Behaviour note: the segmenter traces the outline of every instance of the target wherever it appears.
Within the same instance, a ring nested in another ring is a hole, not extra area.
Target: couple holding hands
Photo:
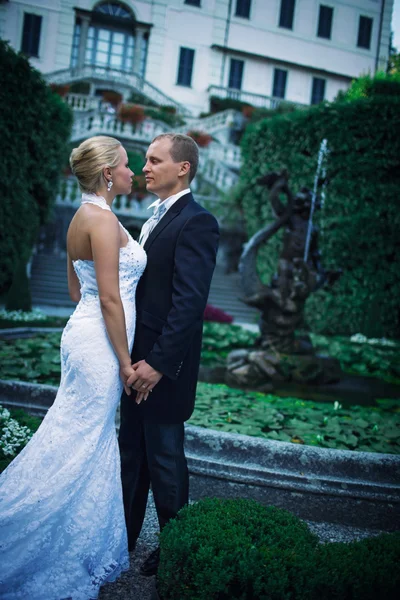
[[[216,218],[194,201],[189,187],[198,167],[198,147],[190,137],[174,133],[157,136],[149,146],[143,170],[148,191],[157,195],[153,215],[144,223],[138,243],[118,221],[111,208],[115,196],[131,192],[133,172],[129,168],[126,151],[117,139],[101,136],[88,139],[71,152],[70,163],[82,191],[82,203],[71,222],[67,236],[69,291],[78,305],[63,331],[61,342],[61,382],[56,398],[35,435],[0,477],[0,599],[5,600],[95,600],[102,585],[117,578],[129,565],[129,551],[133,551],[143,523],[150,484],[161,529],[188,501],[188,472],[184,449],[184,423],[193,412],[200,358],[203,316],[216,259],[219,233]],[[155,575],[159,560],[158,548],[141,566],[142,575]],[[121,400],[121,421],[118,441],[115,430],[115,413]]]

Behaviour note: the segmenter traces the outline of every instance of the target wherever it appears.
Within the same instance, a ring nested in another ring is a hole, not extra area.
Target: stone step
[[[66,258],[53,255],[37,253],[33,259],[31,271],[31,292],[33,305],[43,305],[72,307],[76,304],[71,301],[68,292]],[[208,303],[224,311],[233,317],[235,321],[246,323],[256,323],[258,316],[258,312],[240,301],[241,294],[240,277],[237,273],[227,274],[217,267],[212,280]]]

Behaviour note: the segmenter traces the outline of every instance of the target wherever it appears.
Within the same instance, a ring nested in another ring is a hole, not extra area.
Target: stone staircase
[[[67,259],[56,255],[39,253],[34,255],[32,263],[30,285],[33,305],[38,305],[70,307],[75,307],[75,303],[70,299],[68,291],[67,274]]]
[[[164,122],[152,119],[146,119],[135,126],[129,123],[122,122],[114,115],[108,115],[99,109],[85,113],[75,114],[71,137],[71,141],[77,144],[89,137],[99,135],[107,135],[118,138],[125,144],[133,143],[137,147],[141,147],[144,153],[152,140],[158,135],[170,131],[171,127]],[[224,141],[215,141],[205,148],[200,148],[199,175],[216,189],[216,192],[225,192],[232,188],[238,181],[238,174],[241,164],[241,151],[239,147]],[[174,129],[178,132],[186,133],[190,130],[199,130],[211,134],[218,133],[229,138],[229,128],[235,111],[228,110],[203,119],[192,119],[184,126]]]
[[[33,259],[31,271],[31,291],[33,304],[37,306],[75,307],[75,303],[70,300],[68,292],[66,264],[66,258],[51,254],[37,253]],[[223,310],[234,317],[234,321],[253,324],[257,321],[258,312],[242,303],[239,299],[241,294],[239,277],[239,273],[225,274],[221,268],[217,266],[212,282],[208,302],[212,305]]]
[[[235,322],[254,324],[258,323],[258,318],[259,312],[243,303],[239,298],[242,294],[240,282],[240,277],[239,273],[225,274],[221,268],[217,266],[215,270],[211,285],[208,303],[223,310],[234,317]]]

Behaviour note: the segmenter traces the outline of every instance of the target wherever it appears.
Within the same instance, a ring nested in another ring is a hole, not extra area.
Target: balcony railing
[[[101,98],[84,94],[68,93],[64,98],[65,102],[75,111],[85,111],[96,110],[100,107],[102,100]]]
[[[144,220],[148,219],[151,213],[147,209],[149,205],[153,202],[154,198],[149,197],[140,202],[125,195],[117,197],[113,206],[113,209],[116,214],[120,216],[139,218]],[[56,203],[59,206],[78,208],[80,206],[82,195],[79,189],[77,181],[74,177],[66,177],[61,182],[59,193],[57,194]]]
[[[134,141],[138,142],[149,143],[158,135],[166,132],[169,128],[164,122],[148,119],[135,126],[129,123],[124,123],[118,119],[115,115],[110,115],[106,113],[96,113],[78,117],[74,119],[71,137],[71,141],[76,142],[95,135],[108,135],[123,139],[125,141]]]
[[[117,197],[113,205],[113,211],[120,217],[130,217],[140,219],[144,221],[148,219],[152,212],[148,210],[149,205],[154,201],[154,196],[151,193],[140,202],[130,197],[123,195]],[[60,188],[56,198],[56,205],[63,207],[71,207],[76,209],[80,206],[82,197],[77,181],[74,177],[70,176],[62,179],[60,183]],[[219,203],[218,195],[210,196],[203,196],[195,194],[196,201],[202,204],[207,204],[208,207]]]
[[[258,108],[275,109],[281,104],[291,104],[299,108],[303,107],[304,105],[283,99],[257,94],[236,89],[219,86],[209,86],[208,91],[211,96],[215,96],[219,98],[237,100],[241,102],[247,103]]]
[[[208,132],[206,133],[212,134],[222,129],[229,128],[234,122],[237,111],[232,109],[228,109],[203,118],[187,118],[185,125],[179,128],[180,132],[184,133],[189,130],[198,130]]]
[[[138,91],[158,105],[165,105],[174,106],[180,114],[190,116],[190,112],[187,108],[164,93],[158,88],[147,81],[137,74],[95,65],[85,65],[81,68],[75,67],[52,72],[45,75],[45,79],[50,83],[61,84],[65,84],[83,80],[88,80],[104,82],[110,86],[114,84]]]

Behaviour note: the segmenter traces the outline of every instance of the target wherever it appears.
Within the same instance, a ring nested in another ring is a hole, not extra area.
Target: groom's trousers
[[[147,421],[143,419],[135,404],[133,399],[129,398],[129,402],[123,401],[121,405],[121,424],[119,434],[119,443],[121,458],[121,471],[125,514],[128,536],[129,549],[133,549],[141,530],[145,514],[149,489],[151,485],[159,523],[160,531],[170,519],[175,517],[177,513],[188,501],[188,471],[186,459],[184,453],[184,424],[161,424]]]

